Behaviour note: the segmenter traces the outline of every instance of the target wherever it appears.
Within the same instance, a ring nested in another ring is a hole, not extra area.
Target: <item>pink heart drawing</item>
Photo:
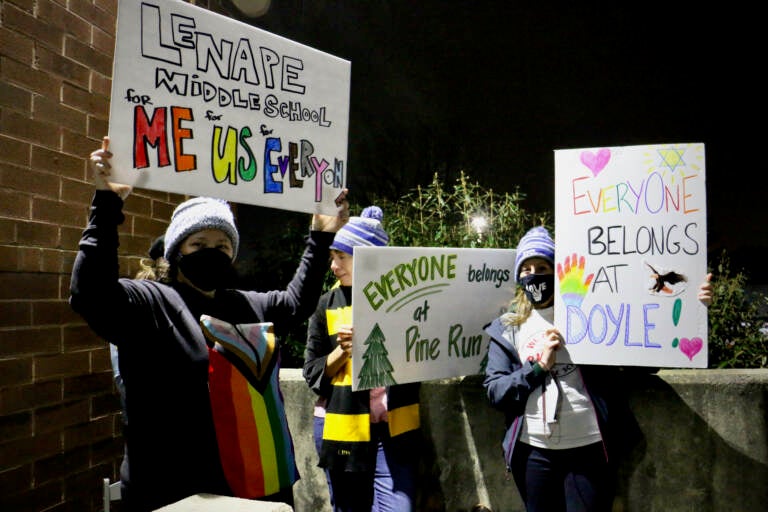
[[[611,156],[610,149],[606,148],[601,149],[595,154],[589,151],[582,151],[580,158],[581,162],[592,171],[594,177],[596,176],[602,171],[609,161]]]
[[[682,338],[679,345],[680,349],[690,360],[702,349],[703,343],[702,339],[698,337],[691,338],[693,339]]]

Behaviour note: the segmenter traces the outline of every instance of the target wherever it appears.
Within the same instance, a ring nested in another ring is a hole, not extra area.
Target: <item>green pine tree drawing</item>
[[[364,343],[367,347],[363,356],[363,364],[359,374],[359,389],[369,389],[384,386],[395,385],[396,381],[392,378],[391,373],[395,370],[388,359],[388,352],[384,344],[385,337],[378,324],[376,323]]]

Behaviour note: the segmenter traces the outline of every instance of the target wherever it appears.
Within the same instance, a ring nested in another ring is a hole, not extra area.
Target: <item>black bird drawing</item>
[[[672,271],[665,273],[659,273],[656,269],[646,262],[646,264],[650,269],[652,271],[651,278],[655,281],[653,286],[650,289],[657,293],[663,292],[670,293],[673,291],[668,285],[672,286],[681,282],[687,282],[687,278],[683,275]]]

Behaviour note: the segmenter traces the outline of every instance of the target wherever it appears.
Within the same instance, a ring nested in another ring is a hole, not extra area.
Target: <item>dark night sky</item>
[[[451,182],[462,169],[475,181],[502,193],[518,187],[527,195],[526,209],[554,211],[554,149],[664,143],[703,142],[706,146],[709,262],[725,247],[736,270],[744,269],[754,282],[768,283],[760,257],[768,244],[765,201],[759,174],[763,165],[754,158],[764,101],[758,74],[766,58],[758,49],[760,15],[730,5],[697,3],[614,2],[597,8],[575,1],[556,6],[546,2],[423,0],[368,1],[273,0],[268,15],[248,23],[350,61],[353,65],[348,165],[350,189],[359,203],[371,192],[392,194],[429,182],[436,171]]]

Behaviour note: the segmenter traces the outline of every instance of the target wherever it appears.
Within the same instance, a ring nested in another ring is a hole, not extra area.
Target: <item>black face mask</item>
[[[521,278],[521,283],[524,292],[529,301],[535,306],[540,306],[548,303],[554,294],[554,274],[530,274]]]
[[[178,268],[193,285],[203,291],[212,291],[234,285],[236,274],[230,256],[218,249],[212,248],[206,248],[184,255],[180,255],[178,260]]]

